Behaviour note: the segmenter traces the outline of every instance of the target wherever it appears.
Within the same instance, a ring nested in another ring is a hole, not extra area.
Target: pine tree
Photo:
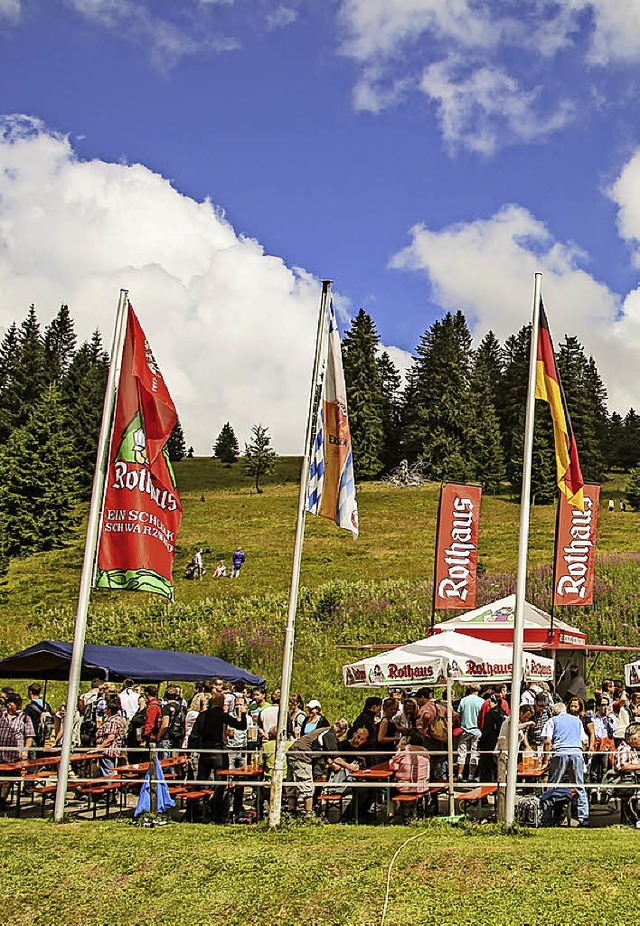
[[[521,490],[524,447],[524,432],[528,383],[530,328],[529,324],[522,327],[518,333],[509,337],[505,342],[502,355],[504,372],[501,385],[502,403],[498,410],[500,418],[507,475],[513,489],[517,494]],[[531,485],[533,502],[539,504],[551,504],[556,496],[556,477],[554,439],[550,411],[547,403],[536,402],[532,456],[532,466]]]
[[[189,460],[194,458],[194,450],[193,446],[189,446],[186,456]]]
[[[604,470],[608,468],[608,459],[610,451],[609,442],[608,395],[594,359],[591,355],[588,359],[585,373],[587,390],[590,395],[595,417],[596,438],[599,446],[599,451]]]
[[[166,449],[171,462],[177,462],[185,458],[186,454],[186,444],[183,429],[180,421],[178,418],[174,427],[168,440]]]
[[[44,341],[45,358],[48,370],[49,379],[60,383],[67,372],[75,351],[77,340],[73,323],[68,306],[63,304],[58,313],[45,330]]]
[[[61,391],[64,408],[66,426],[74,446],[74,458],[78,473],[78,477],[81,494],[86,497],[90,492],[96,460],[97,448],[109,365],[108,356],[103,348],[100,333],[96,330],[90,342],[84,342],[76,352],[61,383]]]
[[[640,467],[635,467],[630,471],[628,480],[626,486],[626,497],[631,507],[635,511],[640,511]]]
[[[604,462],[601,443],[601,427],[606,418],[606,406],[598,407],[603,398],[598,395],[597,384],[593,375],[598,373],[594,363],[591,367],[577,338],[566,335],[558,350],[558,367],[576,441],[583,475],[588,481],[600,481],[604,471]]]
[[[387,473],[400,463],[400,431],[401,427],[400,416],[400,399],[401,375],[387,352],[385,350],[377,359],[381,390],[381,406],[383,437],[383,444],[380,456],[384,469]]]
[[[622,438],[619,447],[619,459],[622,469],[628,471],[637,466],[640,461],[640,416],[636,413],[634,408],[630,408],[624,419],[622,426]]]
[[[619,413],[613,412],[607,421],[606,434],[606,445],[607,449],[606,458],[606,464],[608,469],[615,468],[624,468],[622,460],[623,451],[624,431],[623,420]]]
[[[226,466],[230,466],[237,461],[239,454],[239,445],[233,429],[228,421],[222,428],[217,438],[213,447],[213,456],[218,459]]]
[[[469,458],[470,428],[469,390],[471,366],[471,336],[463,313],[459,311],[454,314],[449,312],[426,331],[417,347],[413,365],[408,375],[403,400],[403,452],[410,461],[421,459],[428,463],[429,474],[432,479],[469,479],[472,468]]]
[[[503,362],[503,351],[499,341],[491,329],[483,338],[475,354],[474,368],[481,367],[485,372],[487,383],[490,390],[492,406],[497,410],[500,404],[502,384],[504,375]]]
[[[263,494],[259,484],[261,478],[274,470],[276,454],[271,445],[271,437],[267,434],[268,429],[259,424],[252,427],[251,432],[252,440],[245,444],[245,468],[247,474],[254,477],[257,494]]]
[[[507,476],[516,492],[521,484],[523,456],[523,440],[528,380],[529,340],[529,326],[523,326],[517,333],[508,337],[502,350],[502,362],[503,374],[501,382],[500,399],[497,409],[500,423]]]
[[[473,478],[481,483],[487,492],[497,492],[506,475],[499,421],[494,405],[495,385],[491,378],[496,374],[491,366],[490,357],[486,350],[477,350],[470,385],[470,406],[471,416],[470,437],[468,455],[473,467]]]
[[[342,343],[343,362],[347,395],[347,402],[352,442],[355,475],[359,479],[376,478],[383,468],[384,438],[382,385],[377,355],[379,340],[373,319],[361,308],[344,336]]]
[[[19,348],[19,334],[15,321],[7,331],[0,345],[0,443],[6,442],[14,426],[15,414],[13,387]]]
[[[6,532],[6,551],[10,556],[23,555],[50,549],[61,544],[67,538],[74,523],[73,508],[77,500],[78,478],[75,463],[75,448],[65,424],[64,411],[58,390],[54,384],[47,388],[29,416],[25,425],[14,430],[0,453],[0,509]]]
[[[24,424],[50,381],[48,374],[43,341],[35,308],[32,304],[26,318],[18,330],[18,336],[11,373],[11,384],[3,390],[2,401],[2,430],[0,434],[0,442],[6,441],[11,432]]]

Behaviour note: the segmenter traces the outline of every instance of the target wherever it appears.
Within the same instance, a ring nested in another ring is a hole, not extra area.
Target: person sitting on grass
[[[424,738],[416,731],[411,731],[401,739],[398,751],[389,761],[390,768],[395,774],[395,779],[399,784],[394,793],[417,795],[423,794],[427,791],[430,774],[430,761],[429,754],[424,745]],[[398,813],[402,805],[394,800],[393,805],[394,813]]]
[[[223,577],[227,577],[227,567],[224,561],[220,560],[217,565],[215,570],[213,574],[213,578]]]

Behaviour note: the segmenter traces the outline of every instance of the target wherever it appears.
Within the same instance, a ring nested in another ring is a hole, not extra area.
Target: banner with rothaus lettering
[[[127,324],[112,435],[99,541],[95,587],[106,589],[153,592],[173,599],[172,571],[176,539],[181,520],[182,510],[173,472],[165,447],[176,421],[176,410],[144,333],[129,303]]]
[[[595,573],[595,554],[600,494],[600,485],[584,484],[583,489],[584,511],[570,503],[565,494],[560,493],[556,533],[554,573],[554,606],[563,605],[592,605]]]
[[[481,487],[461,484],[450,483],[442,485],[438,518],[434,594],[434,609],[471,609],[476,607],[477,571],[477,553],[479,522],[482,491]]]

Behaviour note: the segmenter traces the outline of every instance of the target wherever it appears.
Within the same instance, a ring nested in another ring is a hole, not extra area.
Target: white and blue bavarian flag
[[[309,512],[334,521],[340,527],[351,531],[355,539],[359,532],[351,438],[339,332],[332,302],[328,303],[325,333],[327,341],[327,358],[317,415],[315,437],[311,452],[309,486],[306,508]]]

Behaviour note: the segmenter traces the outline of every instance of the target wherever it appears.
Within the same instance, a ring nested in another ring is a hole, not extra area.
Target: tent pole
[[[523,665],[524,615],[530,518],[532,455],[535,409],[535,393],[538,333],[541,296],[541,272],[534,275],[534,288],[530,344],[528,392],[527,396],[521,498],[515,611],[514,620],[511,699],[512,721],[509,725],[505,819],[506,825],[512,825],[515,818],[515,806],[519,725],[518,721]]]
[[[448,761],[448,808],[449,816],[453,817],[455,812],[454,775],[453,752],[453,679],[448,675],[446,684],[447,686],[447,739]]]
[[[117,387],[117,376],[120,368],[126,330],[126,321],[128,302],[128,290],[121,289],[116,316],[108,376],[103,406],[103,411],[94,476],[76,618],[72,656],[69,675],[66,712],[55,802],[54,816],[55,822],[62,822],[64,818],[72,742],[73,722],[78,699],[83,657],[88,611],[100,522],[113,412]]]

